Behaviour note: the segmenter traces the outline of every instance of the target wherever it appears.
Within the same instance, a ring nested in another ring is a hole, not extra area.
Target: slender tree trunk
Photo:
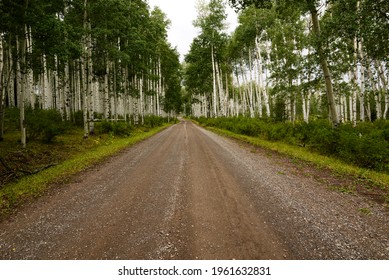
[[[158,83],[157,98],[156,103],[157,101],[157,116],[161,116],[161,109],[160,102],[160,98],[162,95],[162,79],[161,64],[161,60],[159,56],[158,59],[158,78],[159,76]]]
[[[88,138],[89,136],[89,131],[88,108],[88,39],[86,34],[83,39],[82,41],[83,53],[81,56],[81,66],[83,75],[82,76],[82,81],[83,89],[82,94],[83,98],[83,110],[84,132],[84,139]],[[87,0],[85,0],[84,3],[84,14],[83,23],[84,31],[88,32],[88,25]]]
[[[140,106],[141,120],[141,124],[144,125],[145,110],[144,101],[144,80],[143,73],[142,75],[139,82],[140,82],[140,88],[139,86],[140,92]]]
[[[54,64],[55,62],[53,74],[54,78],[54,84],[55,102],[55,109],[59,111],[62,117],[63,120],[64,118],[64,112],[62,104],[62,94],[60,86],[58,70],[58,59],[56,55],[54,57]]]
[[[257,95],[258,103],[259,117],[262,117],[263,113],[261,112],[263,111],[262,96],[265,90],[264,87],[263,78],[262,73],[263,75],[263,62],[259,43],[261,39],[257,36],[255,39],[257,58],[257,68],[258,74],[257,72],[258,84],[258,97]],[[266,108],[267,117],[268,115],[269,117],[268,112],[268,108]]]
[[[116,123],[118,120],[118,96],[117,81],[116,64],[115,62],[112,63],[113,81],[113,98],[114,104],[113,108],[114,120]]]
[[[81,88],[82,102],[83,119],[84,127],[84,139],[88,138],[89,134],[88,115],[87,95],[87,72],[85,60],[85,55],[84,53],[81,57],[81,63],[80,61],[81,66],[82,76],[80,83]]]
[[[366,110],[367,112],[367,116],[369,121],[372,121],[372,117],[371,106],[370,102],[367,102]]]
[[[377,69],[379,79],[381,82],[383,90],[385,97],[385,105],[383,114],[383,118],[386,119],[388,118],[389,106],[389,94],[388,81],[384,73],[384,70],[382,66],[376,61],[375,60],[375,65]]]
[[[47,109],[49,108],[48,103],[48,97],[49,91],[48,87],[47,70],[47,66],[46,55],[44,54],[43,53],[42,58],[43,71],[41,75],[42,93],[42,97],[41,95],[42,101],[41,99],[42,107],[43,109]]]
[[[71,99],[70,80],[70,68],[69,63],[67,60],[65,63],[64,84],[64,100],[63,100],[65,108],[66,120],[70,121],[71,110],[70,103]]]
[[[64,92],[63,96],[64,98],[63,102],[64,106],[64,111],[66,116],[66,120],[70,122],[71,116],[71,84],[70,71],[69,58],[67,58],[65,63],[64,66],[64,75],[63,84]],[[68,9],[69,9],[67,1],[64,1],[64,8],[63,13],[65,17],[68,13]],[[66,45],[68,42],[68,34],[66,29],[65,28],[65,32],[64,36]]]
[[[356,59],[355,61],[355,65],[353,73],[350,70],[349,75],[350,80],[352,83],[352,88],[353,92],[351,96],[350,97],[351,101],[350,102],[350,120],[353,122],[354,128],[357,124],[357,99],[358,95],[357,88],[357,82],[356,78],[357,72]]]
[[[361,81],[360,86],[360,120],[363,121],[365,120],[365,73],[365,61],[364,63],[365,56],[363,50],[363,46],[362,42],[359,42],[358,47],[358,51],[361,68],[360,71],[360,77]],[[371,116],[369,113],[369,120]]]
[[[345,96],[341,96],[340,99],[339,110],[341,122],[344,123],[347,119],[347,109],[346,100]]]
[[[15,107],[15,83],[16,75],[14,72],[14,65],[13,61],[12,50],[11,48],[12,44],[11,45],[12,40],[11,36],[9,36],[8,49],[8,68],[9,80],[7,84],[8,100],[8,105],[11,107]]]
[[[87,72],[88,70],[87,77],[87,83],[88,93],[87,91],[89,102],[89,132],[90,136],[95,134],[94,117],[94,100],[93,79],[93,75],[92,54],[92,36],[90,32],[91,32],[91,23],[89,19],[88,20],[87,24],[89,35],[88,33],[87,40]]]
[[[307,124],[309,121],[307,111],[307,104],[305,96],[302,90],[301,93],[302,101],[303,117],[304,120]]]
[[[355,127],[356,125],[356,119],[354,117],[354,90],[353,92],[349,97],[349,118],[350,122],[352,122]],[[349,73],[349,80],[352,81],[352,74],[350,70]]]
[[[86,49],[88,48],[87,43],[87,39],[85,35],[82,42],[83,52],[81,58],[82,82],[82,104],[84,123],[84,139],[88,138],[89,134],[88,108],[88,70],[87,66],[88,60],[88,53]],[[84,22],[83,24],[85,32],[87,29],[87,23],[88,25],[87,19],[88,15],[87,10],[87,0],[85,0],[84,3]]]
[[[228,79],[228,75],[226,72],[225,76],[226,86],[226,104],[230,99],[229,86]],[[230,117],[233,113],[232,111],[233,107],[232,105],[231,107],[231,103],[230,101],[228,105],[229,111],[228,109],[227,116]]]
[[[372,84],[372,86],[376,108],[376,118],[378,119],[382,119],[382,112],[381,93],[381,87],[379,81],[379,77],[377,81],[374,81],[374,79],[372,71],[373,70],[372,67],[373,67],[372,62],[366,67],[368,77]]]
[[[1,32],[0,34],[0,141],[4,141],[4,118],[5,104],[4,100],[5,92],[5,75],[3,70],[4,68],[4,62],[3,57],[4,53],[3,42],[3,38]]]
[[[26,93],[27,91],[28,95],[28,99],[31,107],[34,108],[35,102],[36,104],[35,94],[33,89],[34,79],[33,69],[31,69],[26,73],[27,77]],[[26,27],[26,52],[30,58],[31,54],[32,56],[32,34],[31,27]]]
[[[138,92],[134,98],[133,102],[134,120],[134,125],[137,126],[138,126],[139,122],[139,99]],[[133,84],[134,84],[136,89],[139,90],[138,79],[136,73],[133,79]]]
[[[106,56],[106,61],[105,59],[106,67],[106,72],[104,76],[104,85],[103,89],[104,93],[104,117],[107,121],[109,119],[110,115],[110,106],[109,87],[109,83],[110,69],[109,65],[108,56]]]
[[[254,97],[253,80],[253,74],[252,55],[250,47],[249,50],[249,58],[248,56],[249,62],[249,79],[248,83],[249,91],[250,112],[250,117],[253,118],[255,117],[254,101]]]
[[[83,68],[84,66],[82,62],[82,56],[81,59],[77,60],[75,64],[75,103],[74,108],[75,106],[75,111],[82,111],[83,109],[82,103],[83,97],[83,91],[84,89],[82,77],[84,74]]]
[[[129,110],[129,94],[128,77],[128,67],[127,64],[124,70],[124,91],[123,102],[124,102],[123,106],[124,112],[124,118],[125,122],[127,122],[127,118]]]
[[[216,74],[216,70],[214,54],[214,49],[213,45],[211,45],[211,49],[212,65],[213,70],[212,74],[213,80],[213,94],[212,98],[213,110],[213,117],[218,117],[217,100],[217,93]]]
[[[22,36],[22,39],[19,39],[19,36],[16,36],[16,49],[18,54],[17,65],[16,63],[17,71],[17,77],[18,103],[20,114],[20,120],[21,140],[21,144],[24,149],[26,146],[26,139],[25,116],[25,77],[24,68],[26,64],[25,56],[26,42],[25,36]]]
[[[216,60],[215,62],[216,78],[218,91],[219,95],[220,107],[220,115],[224,117],[226,116],[225,107],[225,100],[224,91],[222,83],[222,74],[220,74],[221,70],[220,72],[219,64]]]
[[[315,6],[311,6],[310,9],[313,27],[313,31],[318,41],[316,45],[316,50],[319,56],[320,61],[325,80],[326,90],[329,109],[331,116],[332,122],[335,126],[339,126],[339,117],[336,109],[336,105],[334,93],[333,88],[331,73],[328,64],[323,48],[321,40],[321,33],[320,29],[318,13]]]

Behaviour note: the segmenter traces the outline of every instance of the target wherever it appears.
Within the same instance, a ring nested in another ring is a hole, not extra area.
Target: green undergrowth
[[[277,122],[270,119],[265,119],[241,117],[235,118],[200,118],[196,120],[203,125],[227,130],[237,134],[248,136],[274,142],[280,142],[296,146],[300,146],[309,151],[318,154],[338,159],[343,162],[367,169],[389,174],[389,121],[383,120],[378,120],[374,122],[361,122],[355,127],[349,123],[341,124],[335,129],[328,120],[313,120],[308,123],[302,122]]]
[[[367,169],[348,164],[336,158],[315,153],[303,147],[298,146],[276,141],[268,141],[255,137],[237,134],[227,130],[213,127],[206,127],[210,130],[221,135],[227,136],[256,146],[265,148],[274,151],[308,162],[312,163],[322,168],[328,168],[339,174],[345,174],[360,178],[366,179],[379,186],[382,190],[389,191],[389,175],[387,174]]]
[[[109,157],[126,148],[154,135],[169,126],[171,124],[165,124],[158,127],[147,129],[141,129],[133,130],[130,137],[118,137],[113,134],[91,137],[80,144],[79,137],[75,137],[75,135],[59,137],[58,141],[60,141],[61,145],[69,149],[70,156],[65,160],[36,174],[28,176],[24,176],[16,182],[9,183],[0,188],[0,217],[4,216],[10,212],[19,205],[31,198],[38,197],[50,188],[51,185],[64,182],[71,176]]]

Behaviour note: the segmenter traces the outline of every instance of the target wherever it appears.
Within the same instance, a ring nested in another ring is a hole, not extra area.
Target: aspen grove
[[[354,0],[342,0],[320,1],[313,0],[297,1],[274,0],[246,1],[229,1],[239,12],[239,24],[231,36],[226,33],[226,3],[221,0],[211,0],[200,4],[196,24],[200,31],[198,37],[194,39],[189,53],[186,57],[186,88],[192,99],[192,115],[197,116],[216,117],[247,116],[294,122],[299,120],[307,122],[313,118],[327,118],[336,126],[340,123],[352,122],[355,126],[359,122],[387,119],[389,115],[389,86],[388,82],[389,8],[387,1]]]
[[[94,124],[99,121],[125,121],[136,125],[144,122],[145,115],[168,116],[182,111],[182,103],[185,102],[184,113],[198,117],[238,117],[261,118],[285,122],[309,122],[316,119],[328,119],[335,128],[342,123],[350,123],[354,126],[361,122],[387,119],[389,115],[389,84],[388,80],[389,34],[388,1],[358,0],[229,0],[198,1],[198,16],[194,23],[199,32],[181,66],[178,51],[167,42],[167,30],[170,23],[166,16],[159,8],[151,10],[146,0],[1,0],[0,8],[0,139],[3,139],[6,108],[18,108],[22,146],[26,146],[26,109],[56,110],[64,121],[72,121],[82,114],[85,138],[94,133]],[[239,24],[232,34],[227,33],[226,8],[229,3],[239,14]]]
[[[26,146],[25,108],[56,110],[60,113],[63,121],[72,121],[76,114],[82,112],[85,138],[94,133],[94,122],[101,120],[130,122],[135,125],[143,122],[146,115],[165,116],[180,111],[180,66],[178,53],[167,41],[167,30],[170,23],[163,12],[158,8],[151,10],[147,2],[140,0],[1,0],[0,5],[0,136],[3,140],[5,108],[19,107],[20,115],[21,143]]]

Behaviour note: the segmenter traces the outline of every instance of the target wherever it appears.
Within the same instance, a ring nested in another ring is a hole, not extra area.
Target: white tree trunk
[[[162,78],[161,65],[161,61],[159,56],[158,61],[158,78],[159,76],[158,83],[157,98],[156,102],[157,110],[157,116],[161,116],[161,110],[160,101],[160,97],[163,95],[162,90]]]
[[[249,58],[248,56],[249,62],[249,79],[248,83],[249,93],[250,113],[250,117],[253,118],[255,117],[254,103],[253,88],[253,83],[252,62],[252,58],[251,49],[249,49]]]
[[[110,106],[109,87],[109,81],[110,69],[108,60],[108,56],[106,56],[106,72],[104,76],[104,85],[103,89],[104,95],[104,117],[107,121],[109,119],[110,115]]]
[[[233,116],[233,107],[234,109],[233,102],[231,105],[231,101],[227,104],[230,99],[229,94],[230,96],[229,91],[228,75],[226,72],[225,76],[226,86],[226,91],[225,95],[226,95],[225,99],[226,103],[226,106],[228,106],[228,110],[227,115],[229,118],[232,114]]]
[[[83,113],[84,131],[84,139],[88,138],[89,134],[88,115],[87,92],[88,94],[87,83],[87,73],[85,60],[84,56],[86,55],[84,53],[81,57],[81,62],[82,78],[81,85],[82,91],[81,89],[82,99],[82,109]]]
[[[126,123],[128,119],[127,117],[129,112],[129,89],[128,72],[128,66],[126,66],[124,70],[124,94],[123,99],[124,105],[123,103],[124,117]]]
[[[4,114],[5,104],[4,100],[5,94],[5,79],[6,81],[5,75],[3,70],[4,68],[4,62],[3,57],[4,53],[3,46],[3,40],[1,32],[0,35],[0,141],[3,141],[4,137]]]
[[[63,120],[64,118],[64,112],[62,104],[62,94],[60,86],[58,71],[58,59],[56,55],[54,57],[54,64],[55,62],[53,74],[54,78],[54,85],[55,103],[55,109],[59,111],[62,117]]]
[[[335,96],[333,88],[331,72],[330,71],[327,59],[321,43],[319,39],[316,47],[324,77],[325,81],[327,97],[330,115],[333,123],[336,127],[339,123],[339,117],[336,108]],[[314,6],[310,11],[312,22],[312,29],[314,34],[319,38],[321,34],[318,11]]]
[[[43,63],[43,71],[41,79],[42,79],[42,105],[43,109],[47,109],[51,108],[50,103],[49,103],[51,99],[50,96],[51,96],[51,92],[49,88],[48,76],[47,63],[46,59],[46,55],[43,55],[42,59]]]
[[[138,106],[139,101],[139,97],[140,96],[136,95],[133,100],[133,104],[134,120],[134,124],[137,126],[139,123],[139,104]],[[136,73],[133,79],[133,84],[134,84],[136,89],[139,89],[137,76]]]
[[[213,70],[212,74],[213,80],[213,94],[212,98],[213,112],[213,117],[218,117],[217,94],[216,74],[216,70],[214,54],[214,48],[212,44],[211,48],[212,66]]]
[[[70,79],[70,68],[69,63],[70,62],[66,61],[64,67],[65,67],[64,80],[64,101],[63,101],[65,106],[66,120],[70,121],[71,110],[70,101],[71,103],[71,98]]]
[[[375,60],[375,65],[377,69],[378,73],[379,80],[381,81],[383,91],[385,95],[385,105],[383,114],[383,118],[387,120],[389,108],[389,94],[388,81],[384,73],[385,73],[382,65],[376,61]]]
[[[306,99],[304,95],[303,91],[301,91],[302,102],[303,116],[304,121],[307,123],[309,122],[309,118],[308,117]]]
[[[224,117],[226,116],[226,97],[224,91],[222,77],[223,75],[218,62],[216,60],[215,64],[216,72],[217,86],[219,95],[220,107],[220,115]]]
[[[28,81],[26,87],[26,92],[29,94],[28,99],[31,106],[33,108],[36,102],[36,96],[33,87],[34,83],[33,76],[33,71],[31,68],[27,73],[27,79]],[[32,32],[31,27],[26,28],[26,47],[27,47],[26,51],[29,56],[32,54]]]
[[[81,111],[83,110],[83,106],[82,102],[84,93],[83,90],[84,90],[84,86],[82,81],[84,73],[84,66],[82,63],[82,57],[81,59],[76,61],[75,85],[75,111]]]
[[[7,85],[8,99],[8,103],[10,107],[14,107],[15,105],[15,101],[14,94],[13,94],[15,91],[15,80],[14,69],[12,53],[11,49],[9,49],[8,52],[8,70],[9,80]]]
[[[21,139],[21,143],[23,148],[27,147],[26,146],[26,138],[25,117],[25,92],[26,76],[21,66],[25,66],[26,59],[25,55],[26,47],[26,38],[22,37],[21,41],[17,35],[16,37],[16,48],[18,56],[16,67],[17,69],[17,76],[18,104],[20,112],[20,121]]]
[[[84,131],[84,139],[88,138],[89,134],[89,130],[88,109],[88,54],[88,35],[85,35],[82,41],[83,54],[81,56],[82,81],[82,103],[83,111]],[[87,0],[85,0],[84,3],[84,11],[83,26],[85,31],[87,31],[88,25],[87,4]]]
[[[87,73],[87,86],[88,90],[87,91],[89,102],[89,132],[90,136],[95,134],[94,117],[94,103],[95,97],[94,99],[93,80],[93,75],[92,54],[92,39],[91,34],[88,34],[87,39]],[[89,20],[88,21],[88,31],[91,31],[91,24]]]
[[[113,110],[114,120],[115,122],[118,121],[118,97],[117,80],[116,64],[114,61],[112,64],[113,82]]]
[[[360,65],[360,120],[363,121],[365,120],[365,73],[365,64],[364,60],[365,58],[363,50],[362,42],[359,42],[358,46],[358,50]],[[369,113],[369,119],[371,115]]]
[[[144,101],[144,97],[143,86],[144,78],[142,73],[142,77],[140,79],[139,83],[140,99],[140,108],[141,120],[141,124],[144,125],[145,110]]]
[[[260,43],[260,39],[257,35],[255,40],[256,48],[257,59],[258,83],[259,88],[258,99],[258,104],[259,116],[262,117],[262,110],[263,106],[262,101],[262,95],[265,91],[265,89],[263,79],[263,63],[259,41]],[[269,116],[268,106],[268,102],[266,102],[266,98],[263,99],[265,99],[265,103],[267,116]]]

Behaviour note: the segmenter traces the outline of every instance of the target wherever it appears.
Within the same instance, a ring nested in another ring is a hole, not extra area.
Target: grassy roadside
[[[377,187],[380,191],[387,207],[389,204],[389,175],[366,169],[347,164],[337,159],[311,152],[304,148],[280,142],[274,142],[263,140],[259,138],[236,134],[227,130],[211,127],[203,127],[218,134],[242,141],[258,147],[260,147],[277,152],[302,161],[308,162],[320,168],[328,168],[333,172],[341,176],[344,175],[351,176],[357,179],[362,179]]]
[[[101,138],[89,139],[94,144],[85,149],[79,149],[71,157],[56,165],[31,176],[25,176],[16,182],[8,184],[0,188],[0,217],[5,216],[18,206],[29,199],[40,196],[49,189],[52,184],[66,181],[66,179],[90,166],[99,162],[113,155],[127,147],[135,144],[156,134],[171,125],[166,124],[160,127],[151,129],[145,132],[140,130],[134,133],[129,137],[121,138],[117,138],[110,136],[104,139]]]

